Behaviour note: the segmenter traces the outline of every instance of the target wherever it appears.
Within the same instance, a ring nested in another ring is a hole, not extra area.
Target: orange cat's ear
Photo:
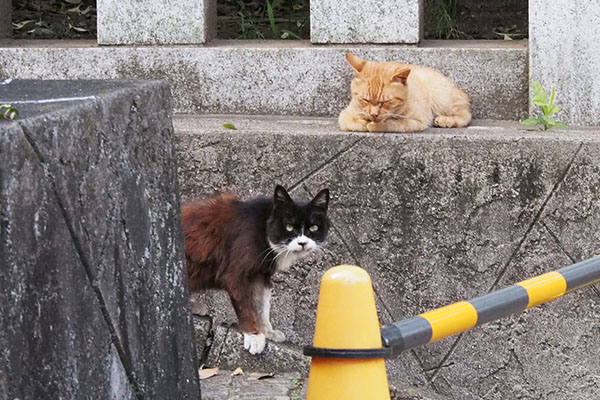
[[[350,65],[354,68],[357,73],[362,71],[367,61],[360,58],[351,53],[346,53],[346,58]]]
[[[395,73],[392,79],[392,82],[404,84],[406,84],[407,79],[411,71],[410,68],[404,68],[406,69],[399,70]]]

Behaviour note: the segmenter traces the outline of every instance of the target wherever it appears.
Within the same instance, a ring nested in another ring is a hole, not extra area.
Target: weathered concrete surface
[[[423,31],[422,26],[423,0],[367,0],[359,2],[351,1],[342,1],[312,0],[310,4],[310,28],[311,43],[399,43],[416,44],[421,40]]]
[[[600,81],[597,74],[600,69],[600,32],[597,27],[600,16],[600,7],[598,2],[577,3],[566,0],[547,2],[543,0],[529,0],[530,89],[533,94],[533,80],[538,80],[549,93],[556,85],[556,104],[563,110],[557,118],[567,123],[579,125],[600,125]],[[530,103],[532,113],[537,114],[540,108]]]
[[[273,374],[258,372],[245,372],[235,375],[229,370],[219,370],[218,374],[202,381],[203,395],[203,400],[239,400],[243,399],[254,400],[298,400],[306,398],[307,384],[307,379],[298,373],[277,373]],[[447,398],[428,391],[412,387],[402,383],[392,383],[390,390],[391,400],[443,400]]]
[[[202,381],[203,393],[203,400],[299,400],[305,398],[305,382],[298,373],[292,373],[278,374],[271,376],[267,374],[245,372],[238,375],[232,375],[232,371],[222,370],[217,373],[219,374]],[[262,375],[262,379],[258,379]]]
[[[0,0],[0,39],[5,38],[11,37],[12,33],[12,0]]]
[[[14,81],[0,86],[0,103],[11,103],[21,111],[20,119],[0,122],[0,288],[0,399],[83,398],[168,398],[197,399],[199,394],[185,275],[169,88],[160,82],[68,82]]]
[[[519,119],[527,114],[528,104],[527,51],[525,42],[457,42],[449,41],[424,43],[422,47],[404,46],[313,46],[306,42],[216,43],[206,47],[101,47],[73,42],[42,42],[10,41],[0,48],[0,77],[59,79],[100,79],[125,78],[163,79],[168,81],[173,91],[175,111],[186,113],[215,113],[337,116],[350,100],[349,83],[354,73],[345,60],[344,52],[351,51],[370,60],[394,60],[434,67],[446,74],[472,97],[473,117],[495,119]]]
[[[206,195],[222,189],[235,189],[243,198],[270,192],[277,182],[287,186],[295,196],[308,198],[322,187],[329,187],[333,196],[330,208],[333,227],[323,258],[294,266],[288,275],[276,275],[273,296],[272,318],[274,327],[283,331],[289,340],[285,347],[298,348],[312,340],[320,277],[326,269],[340,263],[356,263],[368,270],[374,282],[381,323],[398,320],[456,301],[466,299],[600,253],[600,158],[600,128],[545,132],[523,129],[518,124],[488,123],[455,130],[432,129],[417,134],[364,134],[340,132],[334,120],[314,118],[252,117],[243,118],[225,115],[209,117],[178,116],[175,120],[182,196],[186,198]],[[600,397],[600,360],[597,355],[600,338],[600,291],[589,288],[516,316],[481,327],[459,337],[450,338],[407,353],[388,363],[389,378],[435,391],[450,398],[471,399],[541,398],[558,399],[586,399]],[[225,294],[208,293],[205,298],[214,319],[236,322]],[[230,368],[252,364],[241,359],[242,343],[240,336],[230,346],[238,346],[219,358]],[[233,123],[239,130],[232,131],[221,128],[222,123]],[[215,338],[212,348],[232,339]]]
[[[202,44],[211,39],[216,32],[216,0],[196,0],[183,2],[175,0],[147,0],[142,2],[134,0],[97,0],[97,32],[99,44]]]
[[[239,330],[232,327],[218,326],[214,328],[214,338],[206,359],[206,365],[211,366],[219,366],[224,368],[233,369],[240,367],[248,371],[262,371],[274,373],[300,371],[307,374],[310,364],[310,359],[303,356],[301,346],[288,343],[279,343],[269,342],[266,348],[263,352],[260,357],[252,356],[248,351],[243,348],[243,336]]]

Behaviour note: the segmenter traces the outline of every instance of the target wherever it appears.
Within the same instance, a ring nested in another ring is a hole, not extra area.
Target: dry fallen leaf
[[[205,369],[200,369],[198,372],[200,380],[208,379],[209,378],[213,376],[218,375],[219,369],[220,368],[209,368]]]
[[[242,369],[238,367],[239,368],[237,368],[233,371],[231,375],[234,376],[245,374],[244,373]]]
[[[264,379],[273,378],[274,377],[274,373],[267,373],[255,372],[249,374],[247,379],[250,380],[260,380]]]

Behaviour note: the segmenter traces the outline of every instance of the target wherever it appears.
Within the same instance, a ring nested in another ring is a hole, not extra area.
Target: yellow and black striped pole
[[[467,301],[459,302],[424,313],[412,318],[384,326],[381,331],[383,345],[389,349],[388,358],[397,355],[403,351],[453,335],[483,324],[549,301],[575,290],[595,283],[600,282],[600,257],[595,257],[576,264],[523,281],[516,284]]]

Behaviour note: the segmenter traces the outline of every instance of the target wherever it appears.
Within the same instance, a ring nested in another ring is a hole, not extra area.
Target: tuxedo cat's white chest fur
[[[294,253],[288,252],[286,252],[286,253],[279,256],[276,261],[276,270],[279,272],[286,272],[290,269],[292,264],[302,256],[299,255]]]
[[[292,240],[286,245],[280,245],[269,242],[270,246],[274,251],[276,255],[275,259],[276,261],[276,270],[279,272],[287,272],[293,263],[299,259],[304,257],[319,247],[317,243],[312,239],[302,234]]]

